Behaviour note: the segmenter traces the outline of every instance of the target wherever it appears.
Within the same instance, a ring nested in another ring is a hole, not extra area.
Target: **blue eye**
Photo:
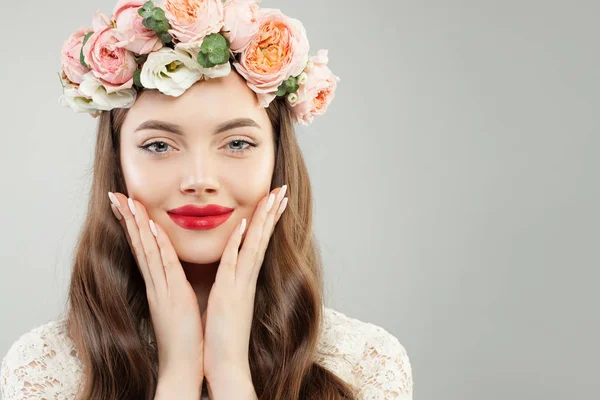
[[[252,150],[251,149],[258,146],[257,145],[246,140],[240,139],[233,139],[226,144],[227,150],[231,153],[236,155],[240,155]],[[163,141],[154,141],[143,146],[139,146],[140,150],[144,152],[150,153],[156,156],[164,156],[168,153],[168,149],[173,147]],[[165,151],[160,151],[161,148]]]
[[[165,145],[169,147],[173,147],[169,145],[162,141],[155,141],[148,144],[139,147],[142,151],[149,152],[160,156],[166,153],[166,151],[150,151],[149,148],[160,144]]]
[[[240,139],[236,139],[232,140],[227,144],[228,148],[232,153],[237,154],[242,154],[246,152],[252,150],[249,148],[254,147],[256,147],[256,144],[251,143],[248,141]],[[231,146],[232,144],[234,147],[233,149]],[[247,146],[242,146],[245,144]]]

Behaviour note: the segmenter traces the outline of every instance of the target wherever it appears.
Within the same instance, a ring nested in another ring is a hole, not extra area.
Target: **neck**
[[[213,284],[215,282],[217,270],[221,261],[209,264],[194,264],[181,261],[181,263],[188,281],[189,281],[196,294],[201,313],[203,314],[207,307],[208,297]]]

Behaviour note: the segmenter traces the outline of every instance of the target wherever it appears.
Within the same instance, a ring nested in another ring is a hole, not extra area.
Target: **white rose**
[[[77,86],[70,85],[66,85],[63,90],[63,94],[60,96],[59,101],[60,105],[71,108],[79,113],[87,112],[93,114],[99,111],[96,104],[94,104],[92,100],[80,94]]]
[[[229,75],[231,68],[231,64],[228,62],[209,68],[204,68],[198,63],[197,58],[200,48],[202,44],[202,40],[195,42],[181,43],[175,44],[175,51],[184,52],[188,54],[188,56],[192,58],[196,64],[196,67],[202,70],[203,78],[208,79],[223,77]]]
[[[225,62],[227,63],[217,65],[213,67],[209,68],[203,68],[203,73],[205,78],[210,79],[222,77],[229,75],[229,74],[231,70],[231,65],[229,62]]]
[[[202,78],[203,72],[201,66],[192,58],[188,52],[180,50],[174,50],[168,47],[164,47],[155,52],[151,52],[142,67],[140,78],[143,87],[149,89],[157,89],[164,94],[172,96],[180,96],[187,89]]]
[[[99,110],[110,110],[114,108],[129,108],[134,104],[137,94],[136,89],[132,88],[119,90],[112,93],[108,93],[102,82],[93,75],[91,71],[84,75],[83,80],[79,87],[80,94],[92,100],[96,109]]]

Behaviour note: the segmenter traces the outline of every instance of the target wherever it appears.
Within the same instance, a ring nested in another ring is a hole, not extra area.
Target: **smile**
[[[198,216],[180,215],[169,213],[168,214],[173,221],[178,225],[186,229],[195,230],[206,230],[213,229],[219,226],[225,222],[232,214],[234,210],[232,210],[224,214],[205,216]]]

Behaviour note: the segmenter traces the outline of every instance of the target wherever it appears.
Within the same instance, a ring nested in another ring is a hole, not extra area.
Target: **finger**
[[[261,247],[259,248],[264,249],[263,254],[264,257],[264,253],[268,247],[268,244],[273,234],[275,227],[279,220],[283,212],[287,206],[288,201],[288,197],[285,197],[280,203],[278,207],[273,216],[269,216],[265,224],[265,231],[261,240]],[[259,261],[262,262],[262,259]],[[259,255],[261,254],[259,251]],[[259,265],[260,268],[260,262]]]
[[[128,206],[127,197],[119,193],[109,193],[109,197],[111,201],[117,208],[123,218],[124,225],[129,239],[129,243],[145,282],[147,290],[154,289],[154,283],[147,264],[139,236],[137,224],[132,213]]]
[[[215,283],[224,279],[228,279],[233,282],[235,278],[236,265],[238,261],[238,251],[242,236],[245,230],[247,222],[246,218],[243,218],[241,222],[236,227],[231,234],[226,245],[222,255],[215,279]]]
[[[281,203],[277,212],[275,222],[275,226],[276,226],[288,204],[288,197],[285,197],[281,202]]]
[[[156,229],[156,240],[160,253],[166,278],[167,290],[171,290],[188,281],[178,256],[168,236],[162,227],[157,223],[153,221],[154,226]]]
[[[239,253],[238,262],[237,262],[235,279],[251,284],[250,278],[253,273],[253,269],[258,257],[259,247],[268,213],[273,207],[275,200],[275,191],[272,191],[268,197],[262,199],[258,204],[254,213],[241,249]]]
[[[287,187],[285,184],[278,192],[273,206],[267,215],[262,236],[260,242],[256,261],[252,269],[251,276],[252,281],[255,282],[258,277],[270,239],[274,230],[275,220],[278,219],[279,210],[284,199],[287,204],[287,198],[284,198],[286,191]]]
[[[116,206],[111,202],[110,206],[113,213],[117,219],[121,227],[122,227],[126,237],[126,239],[131,249],[131,240],[130,240],[126,225],[126,222]]]
[[[275,200],[272,207],[268,212],[266,218],[260,242],[258,255],[260,260],[260,255],[266,250],[268,243],[272,234],[273,229],[278,213],[280,207],[286,193],[287,185],[284,185],[277,191]]]
[[[134,215],[137,226],[141,244],[146,257],[147,265],[153,280],[156,293],[160,296],[166,295],[167,291],[167,280],[164,267],[159,248],[154,235],[151,231],[149,220],[145,207],[138,201],[128,198],[128,204]]]

